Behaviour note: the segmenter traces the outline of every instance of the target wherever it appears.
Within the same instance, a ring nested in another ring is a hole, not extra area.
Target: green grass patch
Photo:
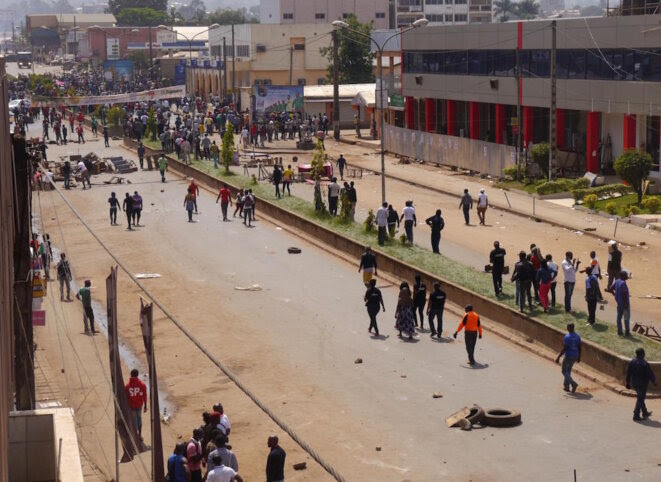
[[[501,189],[507,190],[511,190],[513,189],[523,191],[529,194],[536,194],[537,187],[545,182],[545,180],[530,180],[526,179],[522,181],[510,180],[505,180],[494,183],[494,187]]]
[[[634,205],[638,206],[641,214],[653,214],[645,207],[644,203],[640,205],[637,204],[638,200],[637,195],[634,193],[624,195],[605,199],[601,199],[596,202],[594,209],[597,211],[607,212],[606,205],[614,202],[616,210],[616,214],[621,214],[624,209]],[[657,198],[661,200],[661,196],[656,195],[654,196],[645,196],[643,200],[650,198]]]
[[[327,213],[323,215],[315,211],[312,203],[294,196],[276,199],[272,185],[263,183],[253,184],[250,178],[232,173],[231,184],[241,188],[250,188],[260,198],[273,202],[290,211],[303,216],[365,245],[372,245],[376,252],[380,251],[456,284],[476,293],[514,308],[519,309],[515,304],[515,285],[506,280],[503,285],[503,294],[498,298],[493,295],[492,275],[474,269],[444,256],[435,255],[431,251],[415,245],[402,245],[399,240],[399,231],[393,240],[388,240],[383,247],[378,246],[376,232],[367,233],[361,223],[343,221]],[[644,346],[648,360],[661,360],[661,343],[634,334],[629,338],[618,337],[614,326],[599,319],[592,327],[585,324],[588,315],[582,311],[574,315],[565,313],[563,304],[564,294],[562,284],[558,282],[557,295],[560,302],[556,309],[549,308],[550,313],[543,313],[540,306],[534,313],[535,317],[561,330],[565,330],[568,323],[572,322],[576,323],[576,331],[584,338],[627,357],[632,357],[637,347]],[[194,161],[193,164],[197,169],[222,179],[227,177],[223,168],[215,169],[210,161]],[[581,296],[574,296],[575,306],[583,305]],[[259,204],[255,207],[259,210]]]

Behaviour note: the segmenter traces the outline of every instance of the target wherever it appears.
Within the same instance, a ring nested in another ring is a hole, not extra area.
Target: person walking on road
[[[618,248],[617,242],[612,239],[609,243],[609,254],[607,268],[608,279],[606,291],[611,292],[613,283],[617,278],[622,270],[621,264],[622,260],[622,252]]]
[[[636,392],[637,397],[633,417],[634,422],[649,418],[652,412],[647,410],[645,402],[648,386],[650,382],[656,386],[657,384],[656,378],[649,364],[645,359],[645,352],[643,348],[638,348],[635,352],[636,356],[628,364],[626,376],[626,388],[629,389],[633,388]]]
[[[517,292],[516,301],[520,308],[520,312],[524,312],[525,302],[527,297],[529,309],[532,313],[532,301],[531,288],[535,275],[534,269],[531,263],[527,259],[527,254],[522,250],[519,254],[519,261],[515,265],[511,280],[517,283]]]
[[[130,375],[131,375],[128,383],[126,384],[125,389],[128,399],[135,427],[140,438],[142,438],[141,432],[142,426],[142,412],[146,413],[148,408],[148,404],[147,389],[145,383],[138,378],[139,372],[137,369],[132,369]]]
[[[188,222],[190,223],[194,222],[193,219],[193,212],[195,204],[195,197],[192,193],[190,186],[184,199],[184,206],[188,214]]]
[[[255,199],[250,188],[244,196],[243,205],[243,213],[244,219],[243,223],[248,227],[252,227],[251,222],[253,219],[253,211],[255,203]]]
[[[245,193],[243,189],[240,189],[237,194],[235,205],[236,207],[232,217],[236,217],[237,211],[240,219],[241,218],[243,217],[243,205],[245,197]]]
[[[506,250],[500,247],[499,241],[494,241],[494,249],[490,252],[489,259],[492,266],[492,277],[495,296],[499,296],[502,292],[502,275],[504,270]]]
[[[139,159],[140,169],[143,170],[144,168],[144,158],[146,150],[145,147],[141,141],[138,146],[137,151],[137,152]]]
[[[573,323],[569,323],[567,326],[567,333],[563,339],[563,346],[556,358],[556,363],[560,363],[560,358],[564,355],[562,366],[562,374],[564,378],[563,387],[564,391],[569,392],[571,386],[571,392],[574,393],[578,385],[573,379],[571,375],[574,364],[580,362],[581,354],[581,339],[579,335],[575,333],[575,327]]]
[[[269,436],[267,444],[270,449],[267,459],[266,470],[266,482],[284,482],[284,470],[286,455],[285,451],[279,446],[279,441],[276,435]]]
[[[486,194],[484,189],[480,189],[480,193],[478,197],[477,208],[477,212],[479,220],[481,225],[485,226],[485,216],[488,206],[488,197]]]
[[[373,329],[375,335],[379,337],[379,332],[376,318],[381,308],[385,313],[385,306],[383,300],[381,291],[376,286],[376,279],[371,279],[367,290],[364,296],[365,305],[370,319],[370,323],[368,332],[372,332]]]
[[[142,198],[137,191],[134,191],[134,195],[132,197],[133,202],[132,207],[132,221],[134,226],[140,226],[141,212],[143,208],[143,202]]]
[[[168,168],[168,164],[167,159],[164,154],[161,154],[161,155],[158,160],[159,167],[159,171],[161,176],[161,182],[166,182],[165,174]]]
[[[117,225],[117,212],[120,205],[115,192],[111,192],[111,196],[108,200],[110,207],[110,221],[111,225]]]
[[[388,203],[384,202],[381,207],[377,210],[376,215],[376,221],[378,232],[378,242],[379,246],[383,246],[387,235],[388,215],[388,208],[387,210]]]
[[[347,163],[345,158],[344,158],[343,154],[340,154],[339,158],[337,160],[336,164],[339,170],[340,174],[340,180],[344,181],[343,177],[344,171]]]
[[[458,326],[453,336],[456,339],[459,332],[464,328],[465,336],[465,342],[469,365],[475,365],[474,352],[478,337],[482,339],[482,328],[479,315],[473,311],[473,306],[469,304],[465,308],[465,314]]]
[[[282,180],[282,170],[281,172],[279,166],[275,165],[273,171],[272,179],[275,187],[275,194],[278,199],[282,198],[281,197],[280,188],[280,184]]]
[[[413,227],[417,225],[417,221],[415,213],[415,209],[413,206],[413,201],[409,200],[405,202],[405,206],[400,217],[400,221],[404,220],[404,224],[405,228],[406,236],[408,240],[411,245],[413,244]]]
[[[400,223],[398,212],[397,212],[390,203],[388,206],[388,230],[390,238],[393,239],[395,238],[396,230],[399,227]]]
[[[87,167],[83,161],[82,160],[78,162],[77,167],[79,171],[83,188],[84,191],[85,189],[85,183],[86,181],[88,186],[91,190],[90,173]]]
[[[109,147],[109,133],[108,128],[105,124],[103,127],[104,146],[107,147],[105,148]]]
[[[440,248],[439,248],[441,237],[441,232],[444,228],[444,220],[441,215],[441,210],[437,208],[435,215],[432,216],[426,219],[425,222],[431,229],[431,243],[432,249],[434,254],[440,254]]]
[[[232,205],[231,194],[229,189],[226,184],[222,184],[219,194],[217,198],[216,203],[220,200],[221,209],[223,218],[223,221],[228,221],[227,212],[228,214],[228,205]]]
[[[71,166],[71,165],[69,161],[65,161],[62,168],[62,173],[64,177],[64,188],[67,190],[71,189],[70,188]]]
[[[469,193],[468,189],[464,189],[464,193],[460,200],[459,207],[461,209],[463,209],[463,213],[466,225],[469,225],[470,217],[470,211],[473,207],[473,202],[472,198]]]
[[[194,211],[196,215],[198,212],[197,201],[197,197],[198,197],[200,192],[199,187],[196,183],[194,179],[191,179],[191,181],[189,185],[189,189],[193,195],[194,197]]]
[[[377,276],[377,261],[375,255],[373,254],[370,246],[366,246],[363,254],[362,254],[358,272],[363,271],[363,281],[364,285],[368,288],[371,279]]]
[[[445,292],[441,290],[441,286],[440,282],[435,282],[433,288],[435,289],[430,293],[427,306],[427,314],[431,331],[430,337],[436,336],[440,339],[442,336],[443,314],[446,297]],[[436,318],[436,327],[434,323],[434,318]]]
[[[553,279],[553,274],[549,268],[547,263],[545,259],[541,261],[541,264],[539,271],[538,269],[536,276],[536,279],[539,285],[539,292],[540,304],[542,305],[544,313],[548,311],[549,301],[549,293]]]
[[[565,311],[568,313],[572,311],[571,302],[576,280],[576,276],[580,263],[579,259],[574,260],[572,251],[567,251],[565,259],[562,263],[562,266],[564,278],[564,299]]]
[[[592,268],[588,266],[585,271],[586,275],[585,282],[585,291],[586,293],[585,298],[587,303],[588,313],[588,318],[587,323],[593,326],[596,320],[596,307],[598,299],[598,280],[592,273]]]
[[[420,329],[424,329],[424,311],[427,298],[427,287],[421,279],[421,275],[415,275],[415,280],[413,288],[413,299],[414,307],[413,307],[415,322],[415,326],[418,326],[418,317]]]
[[[337,177],[333,177],[328,187],[329,213],[334,216],[337,216],[338,204],[339,197],[341,188],[337,181]]]
[[[612,292],[615,298],[617,306],[617,315],[616,319],[618,334],[619,336],[623,336],[622,325],[622,319],[624,319],[624,336],[630,337],[630,297],[627,282],[628,276],[625,271],[621,271],[619,278],[612,285]]]
[[[415,332],[415,327],[414,323],[415,317],[413,310],[413,301],[410,289],[407,282],[401,283],[397,306],[395,311],[396,327],[399,333],[398,335],[401,339],[403,333],[407,335],[409,340],[412,340]]]
[[[65,253],[61,253],[60,260],[56,266],[57,274],[57,278],[59,282],[60,300],[64,302],[64,288],[66,285],[67,297],[67,301],[71,301],[70,290],[70,284],[72,277],[70,266]]]
[[[127,230],[132,230],[132,226],[131,224],[132,220],[133,204],[133,199],[129,193],[125,193],[125,199],[124,197],[122,208],[126,212],[128,226]]]
[[[96,334],[97,332],[94,325],[94,314],[91,301],[91,280],[85,280],[84,285],[75,296],[82,302],[83,310],[83,317],[85,334],[92,335]]]

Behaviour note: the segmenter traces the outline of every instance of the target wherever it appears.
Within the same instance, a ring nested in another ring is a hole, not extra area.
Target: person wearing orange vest
[[[459,324],[453,336],[456,339],[459,332],[464,328],[465,334],[465,343],[470,365],[475,365],[474,353],[477,337],[482,338],[482,329],[479,315],[473,311],[473,306],[469,304],[465,308],[466,313]]]

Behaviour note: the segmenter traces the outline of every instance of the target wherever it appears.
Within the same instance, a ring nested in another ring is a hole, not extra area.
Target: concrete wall
[[[658,115],[661,111],[661,84],[652,82],[557,79],[558,108],[616,113],[647,114],[652,113]],[[658,27],[659,15],[570,19],[558,19],[557,24],[557,49],[595,48],[595,44],[602,48],[624,48],[655,49],[660,47],[659,36],[654,33],[642,33],[648,29]],[[498,89],[492,89],[487,76],[420,74],[403,74],[403,94],[420,98],[439,98],[513,105],[517,103],[515,78],[498,77]],[[517,22],[474,25],[429,27],[412,31],[404,34],[403,45],[404,50],[420,50],[515,49],[517,45]],[[522,49],[551,49],[550,20],[522,22]],[[550,92],[549,80],[540,78],[523,78],[523,106],[548,107]],[[421,83],[416,82],[416,76],[421,76]],[[586,21],[590,28],[588,32]]]

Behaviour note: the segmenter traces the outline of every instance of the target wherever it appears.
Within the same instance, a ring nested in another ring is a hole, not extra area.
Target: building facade
[[[402,93],[405,97],[405,113],[402,127],[410,131],[432,133],[499,145],[516,146],[520,129],[524,148],[549,139],[549,110],[551,95],[551,21],[530,21],[478,25],[435,27],[411,31],[403,39]],[[559,167],[567,171],[607,172],[612,169],[613,160],[626,149],[641,148],[650,153],[658,164],[660,143],[661,89],[661,31],[649,30],[658,27],[658,16],[643,16],[561,19],[557,21],[557,114],[556,121]],[[517,50],[521,74],[520,93],[517,88]],[[522,107],[521,121],[517,116],[517,99]]]
[[[390,28],[390,0],[260,0],[260,24],[300,24],[331,23],[336,20],[342,20],[351,15],[355,15],[361,23],[373,22],[374,28]]]
[[[397,27],[405,27],[417,20],[424,17],[433,25],[457,25],[473,23],[490,23],[492,19],[492,0],[396,0]]]

